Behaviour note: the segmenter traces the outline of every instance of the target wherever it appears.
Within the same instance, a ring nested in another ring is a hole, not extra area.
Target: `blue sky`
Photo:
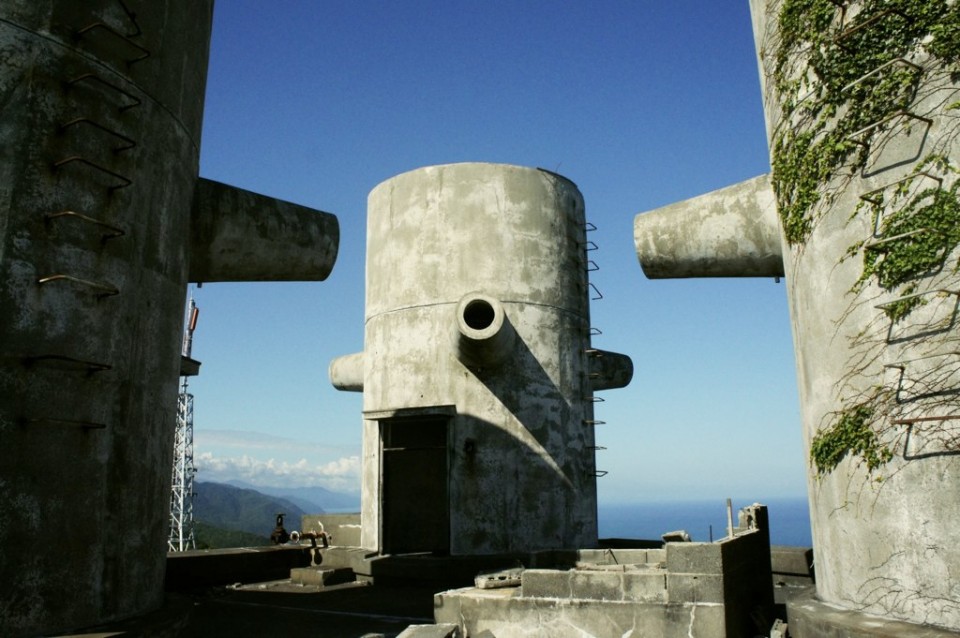
[[[195,452],[201,481],[240,478],[262,485],[318,485],[346,491],[358,489],[361,396],[332,389],[326,375],[330,359],[363,349],[366,194],[379,183],[399,173],[429,165],[467,160],[545,167],[573,179],[583,193],[601,268],[591,278],[604,297],[592,305],[593,324],[603,331],[593,345],[631,355],[637,371],[629,388],[606,392],[598,410],[598,468],[610,472],[599,480],[600,503],[673,499],[764,499],[804,494],[806,477],[785,286],[768,279],[646,280],[634,254],[632,228],[634,215],[753,177],[770,170],[747,0],[551,2],[348,2],[228,0],[216,3],[201,155],[201,176],[337,214],[341,227],[340,256],[327,282],[207,284],[194,293],[201,312],[192,354],[203,362],[202,374],[189,383],[195,398]]]

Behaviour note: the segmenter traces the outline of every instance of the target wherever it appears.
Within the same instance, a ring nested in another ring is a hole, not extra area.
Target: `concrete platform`
[[[334,638],[376,636],[391,638],[398,636],[411,625],[433,624],[433,589],[414,586],[400,587],[375,586],[362,583],[335,585],[321,589],[282,580],[231,587],[219,587],[183,594],[168,594],[163,608],[154,613],[124,622],[92,628],[60,636],[67,638],[206,638],[212,636],[229,636],[233,638],[261,638],[265,636],[309,636],[313,638]],[[430,632],[431,637],[445,635]]]

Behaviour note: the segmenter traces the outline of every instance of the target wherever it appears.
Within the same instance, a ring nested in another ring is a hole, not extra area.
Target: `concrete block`
[[[619,601],[623,600],[623,573],[614,571],[597,571],[575,570],[570,573],[570,585],[571,597],[575,599]]]
[[[667,601],[667,571],[649,571],[628,571],[623,574],[623,599],[629,601],[659,603]]]
[[[442,594],[445,603],[434,612],[437,622],[458,623],[466,636],[495,636],[499,638],[527,638],[534,636],[557,638],[592,636],[649,636],[659,638],[722,638],[727,635],[723,605],[709,603],[699,604],[640,604],[636,602],[512,597],[502,593],[516,590],[492,590],[460,589]]]
[[[667,600],[671,603],[724,603],[724,597],[723,576],[711,574],[680,574],[668,573],[667,578]]]
[[[548,598],[571,598],[570,572],[566,571],[539,569],[529,569],[524,571],[522,576],[521,595],[525,597]]]
[[[812,577],[813,573],[813,553],[812,548],[787,546],[771,546],[770,550],[772,567],[774,574],[779,574]]]
[[[332,536],[331,545],[343,547],[360,547],[361,543],[360,513],[351,513],[349,514],[308,514],[301,517],[301,527],[300,531],[304,532],[324,530]]]
[[[515,569],[503,570],[477,575],[474,580],[475,586],[479,589],[488,589],[508,587],[519,587],[521,584],[523,570],[516,567]]]
[[[693,543],[670,543],[665,546],[666,556],[666,567],[672,573],[720,574],[722,570],[722,552],[720,543]]]
[[[428,625],[411,625],[400,633],[396,638],[460,638],[461,634],[458,625],[447,623],[442,624]]]
[[[658,550],[636,549],[592,549],[588,550],[578,550],[577,563],[591,563],[603,565],[610,564],[620,565],[637,564],[644,564],[649,562],[649,552]]]

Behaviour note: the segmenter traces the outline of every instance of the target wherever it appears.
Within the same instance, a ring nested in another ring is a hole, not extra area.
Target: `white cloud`
[[[332,446],[317,442],[285,437],[254,431],[197,429],[194,433],[194,442],[195,448],[222,450],[227,449],[272,451],[279,453],[295,451],[299,455],[303,454],[328,456],[335,455],[345,455],[349,448],[344,446]]]
[[[246,454],[238,457],[227,457],[217,456],[210,452],[204,452],[195,456],[194,462],[198,472],[198,479],[222,482],[233,480],[240,480],[258,486],[287,487],[320,487],[339,492],[358,492],[360,487],[360,470],[361,466],[359,456],[342,457],[332,461],[318,464],[309,462],[305,457],[294,461],[279,461],[273,458],[265,460],[254,458]]]

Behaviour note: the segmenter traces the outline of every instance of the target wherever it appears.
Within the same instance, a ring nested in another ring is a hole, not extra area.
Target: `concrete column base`
[[[790,637],[795,638],[958,638],[960,632],[950,630],[889,619],[852,610],[843,609],[823,602],[816,598],[815,589],[811,587],[807,590],[793,595],[786,603]]]

